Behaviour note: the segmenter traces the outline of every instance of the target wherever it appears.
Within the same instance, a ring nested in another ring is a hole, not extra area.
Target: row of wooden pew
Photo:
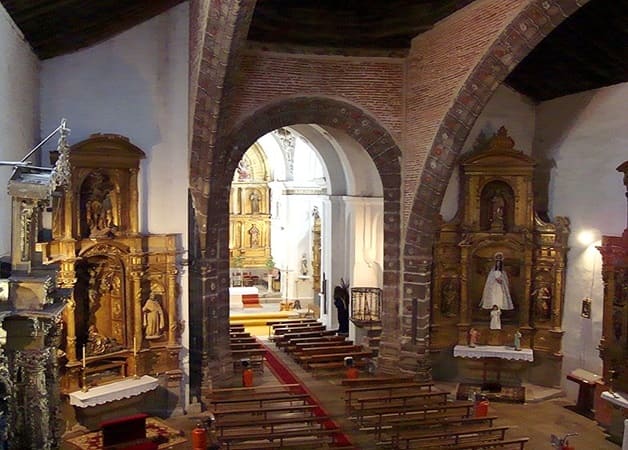
[[[235,370],[240,364],[241,360],[248,359],[253,370],[260,372],[264,372],[264,365],[266,350],[262,344],[253,336],[248,332],[246,332],[243,324],[230,323],[230,348]]]
[[[269,336],[276,346],[290,354],[303,368],[310,371],[333,370],[343,369],[345,365],[345,358],[352,357],[355,366],[364,366],[372,355],[372,351],[365,351],[362,346],[356,345],[344,336],[337,335],[335,331],[327,330],[325,326],[314,319],[294,319],[287,321],[275,321],[267,322],[269,329]]]
[[[306,450],[323,449],[355,449],[350,445],[344,443],[339,437],[340,429],[323,414],[315,402],[298,384],[274,384],[256,387],[219,389],[213,390],[210,402],[210,408],[213,413],[215,432],[223,450],[284,449]]]
[[[508,438],[506,434],[509,426],[494,426],[495,416],[474,417],[475,405],[469,401],[451,401],[449,392],[436,390],[432,383],[420,383],[408,378],[373,377],[354,380],[343,379],[346,414],[364,431],[373,432],[377,443],[397,449],[445,450],[476,450],[489,448],[494,449],[523,450],[528,438]]]

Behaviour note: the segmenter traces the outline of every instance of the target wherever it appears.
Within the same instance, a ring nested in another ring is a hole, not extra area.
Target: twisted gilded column
[[[168,296],[169,300],[168,305],[168,345],[173,346],[177,345],[177,338],[176,334],[177,326],[177,317],[176,310],[177,306],[176,297],[176,285],[178,270],[173,267],[168,271]]]

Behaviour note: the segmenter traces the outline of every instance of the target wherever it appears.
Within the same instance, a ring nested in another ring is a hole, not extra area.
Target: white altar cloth
[[[454,357],[473,358],[482,358],[486,357],[491,358],[497,358],[510,360],[533,361],[533,349],[522,349],[517,351],[513,347],[480,345],[473,347],[462,345],[456,345],[454,348]]]
[[[628,394],[621,392],[612,392],[606,391],[601,394],[601,398],[607,401],[628,410]]]
[[[158,379],[145,375],[140,378],[129,377],[117,382],[112,383],[91,388],[86,392],[80,391],[76,391],[69,394],[70,400],[70,404],[82,408],[92,407],[114,401],[139,395],[157,388],[158,384]]]

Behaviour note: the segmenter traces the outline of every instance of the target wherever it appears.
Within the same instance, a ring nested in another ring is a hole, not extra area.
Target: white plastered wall
[[[549,194],[549,212],[551,216],[566,216],[571,220],[563,326],[565,333],[563,340],[563,353],[562,384],[571,399],[576,399],[578,386],[564,377],[575,368],[582,368],[595,373],[601,374],[601,362],[597,348],[601,339],[603,284],[601,274],[601,257],[594,245],[586,246],[578,241],[579,232],[586,230],[593,230],[598,240],[602,234],[620,236],[626,226],[626,200],[622,174],[616,171],[617,166],[628,159],[628,128],[626,124],[628,97],[628,82],[605,88],[567,96],[541,103],[537,109],[534,155],[552,160],[553,164]],[[585,296],[593,298],[591,320],[580,317],[582,300]]]
[[[139,181],[139,207],[140,229],[143,233],[177,233],[181,235],[179,246],[187,252],[189,166],[188,141],[188,4],[184,3],[105,42],[75,53],[47,60],[42,63],[41,88],[41,129],[43,134],[57,126],[61,117],[65,117],[71,130],[70,143],[74,144],[88,138],[91,133],[113,133],[125,136],[147,154],[141,162]],[[185,266],[182,273],[179,306],[182,320],[188,325],[188,274]],[[188,373],[188,327],[184,326],[182,341],[184,348],[182,355],[186,377]]]
[[[39,131],[38,117],[39,113],[39,61],[25,41],[22,34],[0,4],[0,161],[19,161],[38,143]],[[14,168],[7,166],[0,166],[0,235],[0,258],[9,260],[11,248],[11,199],[7,192],[6,187]],[[38,163],[36,154],[31,160]]]

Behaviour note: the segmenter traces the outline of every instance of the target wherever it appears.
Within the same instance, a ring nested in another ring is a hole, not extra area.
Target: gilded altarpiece
[[[480,332],[474,337],[479,345],[513,346],[515,332],[520,332],[520,346],[533,350],[535,362],[530,366],[514,361],[504,361],[501,376],[505,382],[519,382],[524,378],[542,385],[558,385],[562,358],[561,348],[565,269],[569,223],[566,218],[557,217],[554,223],[544,221],[534,212],[532,183],[535,161],[514,147],[514,143],[503,126],[482,149],[465,156],[460,163],[461,176],[460,209],[452,221],[441,225],[435,242],[432,293],[431,347],[437,370],[440,360],[442,375],[476,379],[481,378],[482,364],[468,359],[450,358],[454,345],[470,345],[470,330]],[[501,329],[490,329],[490,311],[481,307],[485,283],[498,258],[507,277],[513,308],[501,310]],[[457,368],[453,374],[450,367]]]
[[[266,159],[260,147],[256,144],[249,149],[240,162],[232,180],[232,186],[230,194],[230,263],[232,267],[249,268],[264,268],[271,257],[270,228],[270,206],[269,171]]]
[[[120,135],[98,134],[70,148],[70,160],[72,171],[71,187],[63,196],[53,199],[53,240],[43,246],[44,263],[59,263],[59,285],[72,289],[73,295],[65,311],[61,349],[65,354],[61,383],[62,393],[66,394],[82,388],[84,382],[90,387],[134,375],[156,375],[181,403],[180,320],[177,308],[180,291],[177,258],[181,251],[180,235],[171,234],[141,234],[138,228],[138,175],[141,161],[145,156],[141,150]]]

